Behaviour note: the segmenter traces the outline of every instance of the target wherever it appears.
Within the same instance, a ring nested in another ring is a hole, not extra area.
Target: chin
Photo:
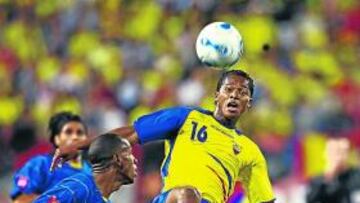
[[[126,185],[134,183],[134,178],[128,177],[126,177],[122,182],[123,185]]]
[[[134,182],[133,178],[132,180],[127,180],[127,181],[122,184],[124,185],[128,185],[134,183]]]
[[[241,115],[240,111],[239,113],[232,113],[228,112],[224,114],[224,116],[225,118],[230,120],[237,119],[241,116]]]

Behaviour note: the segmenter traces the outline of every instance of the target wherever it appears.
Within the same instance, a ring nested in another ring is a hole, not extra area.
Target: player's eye
[[[82,130],[77,130],[76,133],[79,137],[80,136],[85,135],[85,132]]]
[[[243,89],[240,91],[240,95],[243,96],[248,96],[249,95],[249,91],[247,89]]]
[[[225,87],[225,92],[228,93],[232,92],[233,88],[229,87]]]
[[[74,132],[73,131],[72,129],[68,129],[64,131],[65,134],[70,135]]]

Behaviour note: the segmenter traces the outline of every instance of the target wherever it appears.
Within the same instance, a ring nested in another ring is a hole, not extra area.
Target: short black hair
[[[221,77],[219,79],[217,84],[216,91],[218,92],[223,84],[223,83],[228,76],[230,75],[234,75],[241,76],[248,80],[249,84],[250,95],[251,97],[253,96],[254,88],[254,82],[252,78],[251,78],[249,74],[244,71],[240,70],[229,70],[231,71],[226,71],[222,73]]]
[[[101,170],[106,168],[112,163],[113,157],[119,150],[123,150],[128,148],[130,147],[129,142],[128,142],[123,138],[111,133],[105,133],[96,138],[91,144],[88,150],[88,157],[93,169],[97,168]]]
[[[50,137],[50,141],[54,147],[58,147],[55,143],[55,136],[59,134],[64,126],[65,125],[69,122],[77,122],[81,123],[84,127],[85,131],[87,131],[87,128],[84,122],[79,115],[71,113],[72,112],[63,111],[58,113],[57,113],[51,117],[48,125],[48,129]]]

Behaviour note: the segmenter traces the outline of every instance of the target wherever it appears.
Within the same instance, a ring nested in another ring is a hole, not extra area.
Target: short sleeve
[[[43,170],[48,169],[48,167],[46,167],[46,157],[42,156],[38,156],[30,160],[20,169],[16,172],[13,178],[13,187],[10,195],[12,199],[14,199],[18,196],[23,193],[28,194],[39,193],[40,191],[40,187],[45,183],[46,177],[47,172]]]
[[[188,107],[174,107],[172,108],[164,109],[141,117],[134,122],[134,127],[137,134],[141,143],[145,143],[151,141],[157,140],[168,139],[172,138],[172,136],[176,136],[177,132],[181,127],[186,119],[192,108]]]
[[[248,153],[252,155],[251,157],[253,157],[248,166],[244,167],[240,172],[239,179],[243,186],[245,190],[247,199],[245,202],[253,203],[264,202],[268,202],[275,199],[269,177],[267,167],[266,161],[262,153],[256,144],[251,141],[250,140],[250,144],[243,147],[248,147]]]

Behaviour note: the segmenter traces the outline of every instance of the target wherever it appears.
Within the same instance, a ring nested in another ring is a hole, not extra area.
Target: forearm
[[[130,143],[132,145],[137,144],[139,142],[137,133],[136,132],[133,126],[125,126],[127,127],[122,127],[114,129],[108,132],[116,135],[122,138],[123,138],[127,139]]]
[[[131,126],[128,126],[124,127],[116,128],[106,133],[111,133],[123,138],[127,139],[131,144],[132,145],[133,145],[139,142],[138,141],[137,135],[135,129]],[[76,143],[76,148],[79,149],[86,149],[89,147],[93,140],[94,140],[99,136],[93,136],[95,137],[90,137],[87,139]]]
[[[93,136],[95,137],[88,137],[87,139],[79,141],[75,143],[76,149],[83,150],[88,148],[92,142],[97,136]]]

